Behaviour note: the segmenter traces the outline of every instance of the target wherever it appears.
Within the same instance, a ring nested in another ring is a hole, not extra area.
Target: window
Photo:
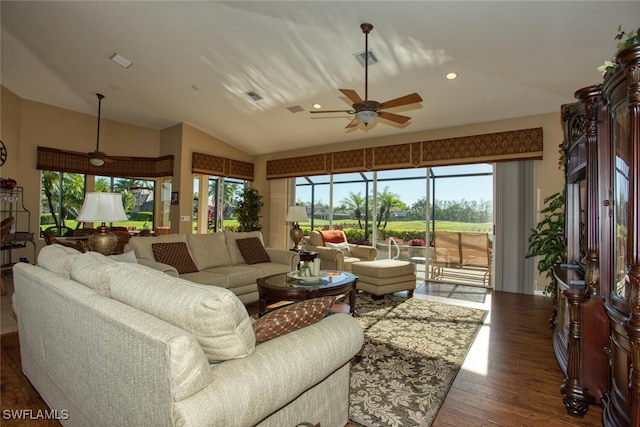
[[[117,192],[122,194],[123,206],[129,220],[111,224],[111,226],[119,226],[126,227],[131,230],[153,229],[158,226],[169,226],[169,197],[171,189],[170,178],[146,179],[99,176],[94,176],[57,171],[42,170],[41,180],[40,227],[41,231],[54,226],[75,229],[82,226],[76,220],[84,200],[85,191]]]
[[[42,171],[42,182],[40,212],[40,218],[41,230],[51,227],[63,227],[76,228],[77,223],[76,218],[80,211],[84,200],[85,184],[85,175],[53,171]],[[42,238],[42,231],[40,235]]]
[[[238,223],[235,213],[235,206],[244,188],[249,182],[238,179],[213,176],[199,175],[194,175],[194,208],[193,212],[195,222],[194,227],[194,231],[201,230],[211,233],[226,230],[234,231],[238,227]],[[200,209],[206,209],[206,216],[198,214]],[[206,198],[201,196],[199,189],[207,192]],[[203,183],[207,183],[206,188],[203,188]]]

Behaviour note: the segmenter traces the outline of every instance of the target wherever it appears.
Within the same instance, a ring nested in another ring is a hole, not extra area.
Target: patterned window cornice
[[[244,162],[236,160],[221,157],[194,152],[192,156],[192,172],[218,176],[228,177],[252,181],[254,180],[254,167],[253,163]]]
[[[37,163],[36,168],[39,170],[48,170],[102,176],[125,177],[155,178],[160,177],[173,176],[173,167],[174,159],[173,155],[169,155],[155,158],[137,157],[131,157],[130,160],[119,160],[112,163],[106,163],[99,167],[91,165],[85,153],[66,151],[53,148],[37,146]]]
[[[267,179],[285,178],[354,172],[376,171],[417,167],[427,167],[476,163],[487,163],[520,160],[542,159],[543,147],[543,128],[533,128],[520,130],[427,141],[419,141],[410,143],[367,148],[297,157],[272,160],[267,162]]]

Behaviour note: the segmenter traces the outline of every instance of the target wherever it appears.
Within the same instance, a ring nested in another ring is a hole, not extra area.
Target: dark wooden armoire
[[[556,267],[554,273],[556,284],[555,307],[552,319],[554,351],[566,378],[561,386],[562,397],[569,414],[582,417],[593,404],[603,406],[603,426],[640,426],[640,152],[640,46],[633,46],[618,53],[619,69],[600,84],[576,91],[577,102],[561,106],[565,138],[563,149],[566,156],[566,215],[567,263]]]

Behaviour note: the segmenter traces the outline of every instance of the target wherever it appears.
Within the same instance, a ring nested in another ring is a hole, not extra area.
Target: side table
[[[306,266],[309,262],[313,262],[318,256],[318,253],[314,251],[303,251],[292,249],[290,249],[290,250],[298,253],[300,258],[300,262],[305,264]],[[298,269],[300,268],[300,264],[298,264]]]

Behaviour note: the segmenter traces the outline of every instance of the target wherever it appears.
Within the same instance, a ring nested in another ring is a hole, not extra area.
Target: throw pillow
[[[312,324],[317,322],[326,316],[335,303],[336,297],[333,296],[329,297],[323,297],[307,300],[284,307],[273,311],[258,319],[253,325],[253,329],[256,336],[256,344],[264,342]]]
[[[173,242],[169,243],[152,243],[152,249],[155,261],[166,264],[176,268],[179,274],[185,274],[199,271],[196,266],[192,258],[187,245],[185,242]]]
[[[346,236],[342,230],[321,230],[320,233],[322,237],[324,243],[338,243],[346,242]]]
[[[266,251],[261,241],[256,237],[250,237],[252,238],[238,239],[237,238],[236,243],[238,248],[242,256],[247,264],[255,264],[269,262],[271,261],[269,256]]]
[[[333,243],[327,242],[326,245],[328,247],[338,249],[342,251],[345,257],[351,256],[350,248],[349,247],[348,243],[344,242],[340,243]]]

